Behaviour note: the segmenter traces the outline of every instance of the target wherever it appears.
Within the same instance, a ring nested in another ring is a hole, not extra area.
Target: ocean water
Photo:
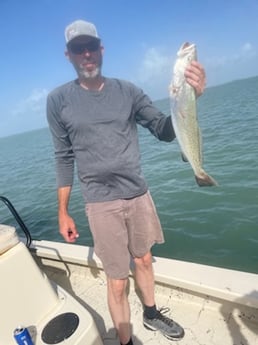
[[[198,101],[198,114],[203,140],[204,169],[218,181],[219,187],[200,188],[196,183],[190,165],[182,161],[177,141],[170,143],[160,142],[145,129],[139,127],[139,133],[143,170],[158,211],[165,235],[165,244],[154,246],[153,251],[154,255],[182,260],[258,273],[258,76],[207,89],[205,93]],[[47,128],[3,138],[0,138],[0,195],[7,197],[13,204],[32,234],[32,238],[63,241],[58,232],[54,159],[51,137]],[[80,235],[78,244],[92,245],[92,239],[84,212],[83,201],[77,179],[75,181],[70,202],[70,214],[75,218]],[[0,203],[0,223],[15,225],[20,234],[20,230],[5,204]],[[164,99],[155,103],[165,113],[169,114],[169,99]]]

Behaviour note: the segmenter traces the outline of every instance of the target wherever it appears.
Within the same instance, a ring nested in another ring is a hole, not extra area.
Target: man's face
[[[87,79],[91,79],[101,74],[102,58],[103,47],[100,45],[100,41],[91,37],[87,36],[80,36],[75,38],[70,42],[69,42],[67,46],[67,50],[66,54],[73,65],[78,74],[79,78]]]

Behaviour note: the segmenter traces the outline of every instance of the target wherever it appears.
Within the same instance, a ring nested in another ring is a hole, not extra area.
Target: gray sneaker
[[[161,309],[157,311],[157,316],[153,319],[151,319],[147,318],[143,313],[143,323],[146,328],[150,330],[157,331],[157,330],[161,332],[165,337],[171,340],[177,340],[183,337],[184,335],[184,329],[177,323],[168,317],[163,314],[167,312],[168,312],[170,308],[161,308]]]

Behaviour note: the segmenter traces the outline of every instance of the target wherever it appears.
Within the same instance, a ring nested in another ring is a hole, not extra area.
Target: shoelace
[[[170,318],[164,315],[165,314],[169,312],[170,310],[170,308],[168,307],[161,307],[158,311],[158,315],[157,319],[160,319],[161,320],[168,325],[171,326],[174,324],[174,321]]]

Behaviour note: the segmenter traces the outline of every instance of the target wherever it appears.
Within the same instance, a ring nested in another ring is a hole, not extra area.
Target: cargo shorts
[[[157,212],[150,193],[146,192],[145,194],[131,199],[118,199],[113,201],[90,203],[86,203],[86,213],[94,242],[94,248],[96,255],[100,258],[105,272],[108,277],[114,279],[123,279],[128,277],[131,258],[138,258],[143,256],[150,251],[151,247],[156,243],[164,243],[164,238],[163,233]]]

